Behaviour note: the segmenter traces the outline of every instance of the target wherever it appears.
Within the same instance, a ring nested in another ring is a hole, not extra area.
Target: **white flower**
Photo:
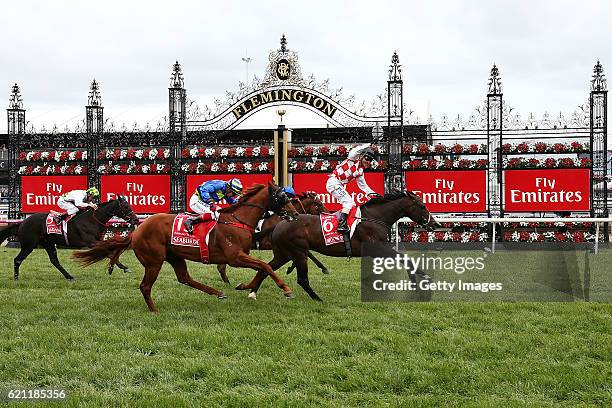
[[[144,150],[142,149],[137,149],[135,153],[135,157],[139,159],[142,159],[144,154]]]
[[[446,231],[444,234],[444,236],[443,240],[446,241],[452,241],[453,237],[453,235],[450,231]]]
[[[516,231],[515,230],[511,236],[511,240],[514,242],[518,242],[520,239],[520,234]]]
[[[198,149],[194,146],[193,148],[189,150],[189,153],[192,158],[193,158],[197,157],[198,153]]]
[[[327,160],[323,160],[322,163],[322,170],[328,170],[330,167],[330,162]]]
[[[60,168],[60,172],[63,174],[67,174],[66,173],[69,167],[68,165],[64,165]]]
[[[267,162],[264,162],[260,163],[260,164],[258,168],[259,171],[267,171],[268,165],[268,163]]]
[[[292,170],[296,170],[297,168],[297,162],[293,161],[292,160],[289,164],[289,169]]]
[[[49,152],[47,151],[43,151],[41,154],[41,158],[43,159],[47,159],[49,156]]]
[[[210,157],[214,154],[215,150],[214,148],[206,148],[204,153],[206,157]]]
[[[244,162],[244,168],[246,172],[250,172],[252,169],[252,164],[250,162],[246,162],[245,164]]]
[[[148,155],[150,160],[154,160],[156,158],[158,151],[157,153],[157,149],[151,149]]]
[[[241,157],[244,156],[245,150],[243,147],[237,147],[236,150],[236,155],[237,157]]]
[[[31,161],[33,157],[35,152],[31,151],[26,154],[26,160]]]
[[[158,172],[162,172],[164,169],[164,165],[162,164],[157,164],[156,167],[156,171]]]
[[[77,165],[75,168],[75,174],[81,174],[82,170],[83,169],[81,165]]]
[[[164,149],[163,152],[163,156],[164,158],[168,158],[170,155],[170,149]]]
[[[253,148],[253,156],[259,156],[260,154],[261,149],[258,145],[257,147]]]
[[[221,148],[220,155],[222,157],[227,157],[229,154],[229,149],[227,148],[223,148],[222,150]]]
[[[312,170],[314,167],[314,162],[306,162],[305,165],[305,169],[308,170]]]
[[[461,241],[462,243],[466,243],[470,241],[471,232],[463,232],[461,235]]]
[[[120,166],[118,165],[113,165],[112,168],[113,168],[113,172],[114,172],[118,173],[120,170]]]
[[[125,159],[127,157],[128,151],[125,149],[121,149],[120,152],[119,158],[121,159]]]
[[[55,151],[54,158],[55,161],[58,162],[60,161],[61,151]],[[85,156],[84,158],[86,158]]]
[[[269,155],[272,156],[274,155],[274,148],[272,145],[269,149]]]
[[[39,166],[35,166],[33,169],[33,173],[38,173],[36,174],[40,173],[41,169],[41,167]]]
[[[533,242],[536,242],[538,240],[539,234],[536,232],[531,232],[529,235],[529,240]]]
[[[428,238],[428,242],[433,243],[431,242],[435,242],[435,232],[428,232],[427,235]]]
[[[189,165],[188,164],[184,164],[181,166],[181,170],[184,172],[187,172],[189,168]]]
[[[97,169],[98,174],[99,173],[101,173],[105,172],[105,167],[104,165],[100,165]]]
[[[413,242],[418,242],[419,234],[415,231],[414,230],[411,234],[412,243]]]
[[[219,171],[219,164],[218,162],[214,162],[211,167],[211,171],[215,172]]]
[[[107,159],[113,158],[112,157],[112,153],[113,153],[110,149],[106,149],[105,151],[105,155]]]
[[[142,168],[142,172],[144,173],[148,173],[150,170],[150,166],[148,165],[143,165]]]
[[[236,164],[233,162],[228,165],[228,172],[235,172],[236,170]]]
[[[88,160],[86,159],[88,158],[87,151],[83,151],[82,155],[82,159],[84,160]],[[57,153],[56,156],[57,158]]]
[[[481,233],[479,236],[479,241],[484,242],[488,240],[488,233]]]
[[[26,172],[27,166],[20,166],[19,171],[18,169],[18,174],[25,174]]]

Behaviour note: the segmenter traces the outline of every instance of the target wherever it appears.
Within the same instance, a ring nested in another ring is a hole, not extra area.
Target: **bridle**
[[[268,209],[278,214],[282,218],[289,221],[293,221],[293,217],[286,212],[283,207],[290,202],[285,192],[280,189],[274,191],[271,186],[268,186],[269,195],[267,207],[254,203],[244,202],[240,203],[241,206],[246,206],[260,209],[265,212]],[[243,221],[234,213],[230,215],[241,225],[236,225],[236,223],[224,221],[218,221],[219,223],[241,227],[241,228],[248,227],[249,230],[254,231],[255,227]]]

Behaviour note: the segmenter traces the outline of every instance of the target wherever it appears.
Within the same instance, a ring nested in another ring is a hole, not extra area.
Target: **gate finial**
[[[287,41],[284,33],[283,33],[281,38],[280,41],[281,48],[280,49],[281,52],[287,52],[287,46],[286,48]]]
[[[177,60],[173,66],[173,72],[172,72],[170,84],[172,88],[182,88],[184,87],[184,83],[181,66]]]
[[[599,60],[598,60],[593,70],[593,78],[591,81],[591,91],[607,91],[607,81],[603,72],[603,68]]]
[[[88,100],[88,105],[91,106],[101,106],[101,96],[99,92],[99,86],[96,80],[94,78],[90,86],[90,90]]]
[[[401,66],[399,62],[399,57],[396,51],[395,51],[392,57],[389,72],[389,80],[392,81],[399,81],[402,79],[401,76]]]
[[[20,89],[17,83],[15,83],[12,87],[12,91],[9,100],[9,109],[23,109],[23,103],[22,98],[20,93]]]
[[[495,64],[494,64],[491,70],[490,75],[488,86],[489,88],[489,94],[501,94],[502,92],[502,85],[501,78],[499,74],[499,71]]]

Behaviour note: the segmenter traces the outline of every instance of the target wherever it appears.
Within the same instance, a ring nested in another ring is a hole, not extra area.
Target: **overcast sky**
[[[612,2],[606,1],[330,1],[141,1],[54,1],[7,1],[2,4],[0,84],[6,108],[12,83],[20,84],[27,118],[36,128],[71,125],[83,119],[89,84],[94,77],[101,87],[105,116],[116,124],[155,123],[167,114],[167,91],[172,64],[177,60],[182,64],[188,96],[202,106],[237,89],[238,81],[245,80],[245,66],[241,59],[247,53],[252,59],[248,73],[264,76],[269,51],[278,48],[281,34],[286,33],[289,48],[298,52],[303,74],[324,79],[367,102],[385,89],[390,56],[397,50],[402,65],[406,103],[424,117],[429,106],[434,118],[443,114],[468,116],[484,98],[490,67],[496,62],[501,72],[505,100],[524,117],[533,111],[538,118],[546,111],[552,114],[569,113],[587,100],[592,67],[599,58],[607,74],[612,66]],[[273,112],[269,110],[244,123],[254,127],[276,126]],[[310,125],[315,117],[290,111],[287,118],[291,126]],[[0,132],[6,132],[6,119],[0,121]]]

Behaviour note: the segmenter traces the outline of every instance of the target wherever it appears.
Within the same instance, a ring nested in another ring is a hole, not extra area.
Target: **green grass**
[[[599,303],[361,303],[360,294],[359,260],[322,258],[333,272],[328,277],[311,268],[311,283],[325,302],[321,304],[309,300],[292,275],[286,279],[296,292],[296,298],[288,301],[270,280],[265,282],[256,302],[246,299],[246,293],[225,289],[230,298],[222,301],[179,284],[170,268],[165,266],[152,292],[160,313],[149,314],[138,288],[143,271],[131,252],[122,257],[135,272],[107,275],[103,263],[81,270],[69,259],[70,251],[60,251],[60,260],[78,280],[69,284],[48,262],[44,251],[38,250],[23,263],[20,281],[12,280],[12,259],[17,251],[1,248],[0,262],[5,265],[0,276],[0,387],[62,387],[70,390],[69,400],[61,406],[169,406],[292,406],[608,406],[612,405],[612,305]],[[213,266],[189,264],[193,278],[222,289],[223,285]],[[233,284],[252,278],[253,271],[231,269],[228,273]],[[264,259],[270,259],[270,253],[257,253]]]

